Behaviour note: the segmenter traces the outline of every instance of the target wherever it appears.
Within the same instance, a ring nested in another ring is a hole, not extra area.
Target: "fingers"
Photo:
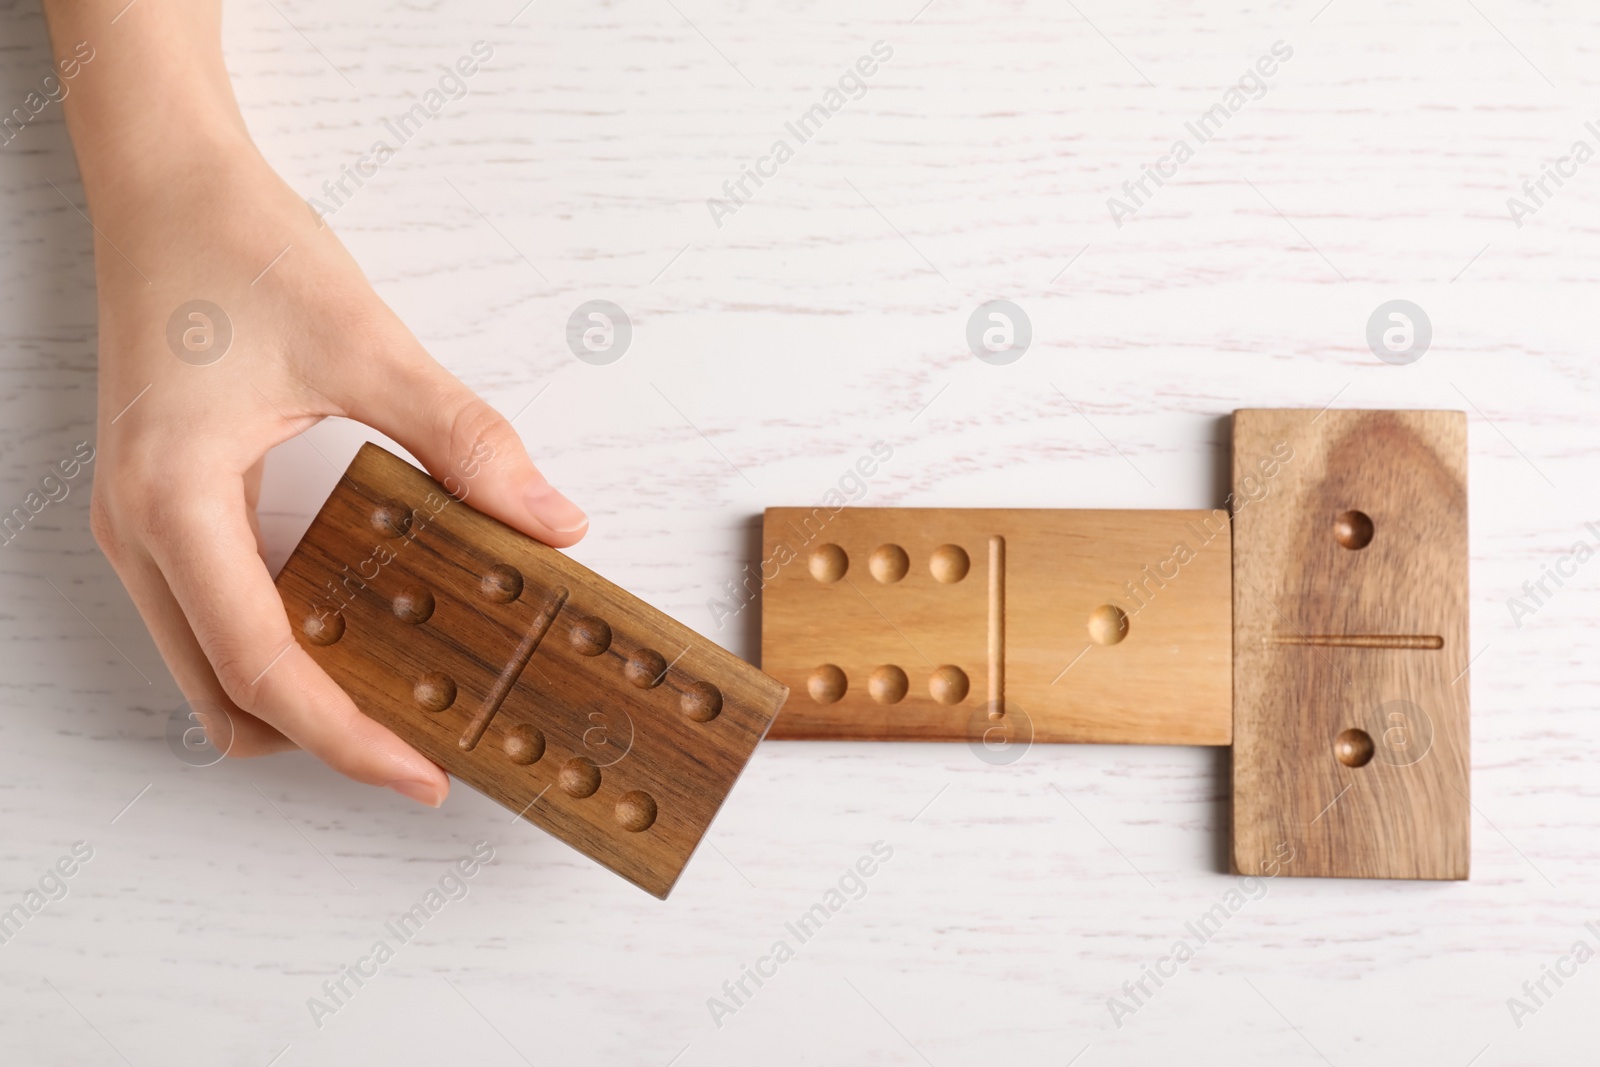
[[[147,533],[150,550],[221,690],[240,710],[258,718],[345,775],[362,782],[384,786],[436,808],[449,792],[445,773],[387,729],[362,713],[294,639],[279,596],[256,552],[238,476],[218,472],[199,484],[232,487],[173,505],[155,505]]]
[[[224,755],[243,758],[260,756],[297,747],[272,726],[240,710],[224,692],[157,565],[147,554],[131,551],[128,545],[112,543],[102,509],[97,503],[93,513],[96,536],[134,602],[189,706],[201,719],[209,739]],[[214,722],[213,710],[219,711],[229,719],[227,723]]]
[[[408,449],[448,491],[482,511],[555,547],[574,545],[587,530],[588,520],[584,512],[549,484],[530,459],[516,431],[506,419],[416,345],[379,377],[367,373],[347,385],[336,398],[349,416],[373,426]]]

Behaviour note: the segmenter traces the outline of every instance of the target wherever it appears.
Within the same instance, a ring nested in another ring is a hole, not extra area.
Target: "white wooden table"
[[[1463,884],[1275,880],[1119,1027],[1107,1006],[1238,881],[1224,872],[1230,766],[1225,749],[1038,746],[1008,768],[986,765],[961,745],[765,744],[668,903],[652,900],[464,787],[438,813],[339,778],[303,754],[190,768],[169,752],[164,731],[181,697],[86,526],[90,471],[0,551],[0,913],[21,901],[80,840],[93,855],[0,949],[0,1061],[9,1064],[364,1064],[1125,1063],[1540,1064],[1591,1059],[1600,964],[1581,966],[1537,1006],[1523,990],[1584,942],[1599,950],[1600,760],[1600,563],[1587,563],[1531,616],[1516,620],[1506,602],[1581,541],[1599,547],[1600,376],[1594,369],[1600,162],[1589,162],[1516,226],[1506,201],[1580,139],[1598,148],[1593,5],[1319,0],[1259,5],[891,2],[760,5],[654,0],[609,5],[230,2],[226,51],[252,131],[294,187],[313,198],[479,40],[493,57],[333,218],[381,292],[439,357],[510,415],[551,477],[594,516],[575,557],[746,657],[757,654],[754,610],[716,630],[707,604],[754,554],[764,505],[815,502],[875,440],[895,450],[864,499],[878,505],[1184,507],[1215,506],[1226,492],[1227,414],[1237,406],[1452,407],[1470,414],[1474,876]],[[95,327],[90,232],[58,107],[0,151],[0,504],[9,509],[80,441],[93,441]],[[263,509],[274,567],[286,556],[366,431],[329,423],[273,455]],[[736,1010],[726,991],[879,840],[893,857]],[[0,111],[19,103],[49,62],[41,16],[26,1],[0,10]],[[1006,367],[978,361],[964,339],[971,311],[990,298],[1014,300],[1032,320],[1032,347]],[[1364,338],[1369,314],[1391,298],[1415,301],[1433,323],[1432,348],[1406,367],[1379,361]],[[623,359],[593,367],[567,349],[567,316],[591,298],[624,307],[635,332]],[[406,944],[386,930],[481,839],[496,858]],[[1187,129],[1280,40],[1293,55],[1202,144]],[[803,145],[788,131],[878,40],[893,52]],[[1107,204],[1182,138],[1194,152],[1118,226]],[[398,948],[330,1017],[307,1006],[383,938]],[[730,214],[706,206],[782,137],[794,151]]]

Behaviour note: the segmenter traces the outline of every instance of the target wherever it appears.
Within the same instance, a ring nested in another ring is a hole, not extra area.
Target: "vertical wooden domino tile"
[[[504,526],[454,499],[420,471],[376,446],[365,445],[277,579],[289,615],[307,649],[362,709],[458,777],[656,896],[666,896],[784,699],[783,686],[558,552]]]
[[[1470,850],[1466,467],[1465,416],[1451,411],[1246,410],[1235,413],[1233,856],[1239,872],[1335,877],[1465,879]],[[1271,456],[1287,457],[1270,483],[1260,479],[1258,466]]]

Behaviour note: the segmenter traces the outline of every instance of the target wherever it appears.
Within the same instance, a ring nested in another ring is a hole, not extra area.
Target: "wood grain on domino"
[[[1240,872],[1342,877],[1460,879],[1467,878],[1470,846],[1466,464],[1465,416],[1447,411],[1244,410],[1234,418],[1234,864]]]

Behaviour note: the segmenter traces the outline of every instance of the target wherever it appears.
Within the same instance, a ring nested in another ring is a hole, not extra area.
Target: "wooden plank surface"
[[[773,730],[773,738],[958,741],[993,746],[1032,741],[1226,745],[1231,736],[1229,534],[1227,511],[1083,511],[1038,509],[767,508],[763,539],[762,668],[790,687],[790,697]]]
[[[1244,410],[1234,421],[1234,681],[1233,842],[1235,867],[1242,873],[1379,878],[1465,879],[1470,847],[1466,464],[1466,416],[1448,411]]]
[[[783,686],[558,552],[468,507],[410,464],[371,444],[363,446],[277,580],[300,641],[363,710],[461,779],[659,898],[665,898],[783,701]]]

